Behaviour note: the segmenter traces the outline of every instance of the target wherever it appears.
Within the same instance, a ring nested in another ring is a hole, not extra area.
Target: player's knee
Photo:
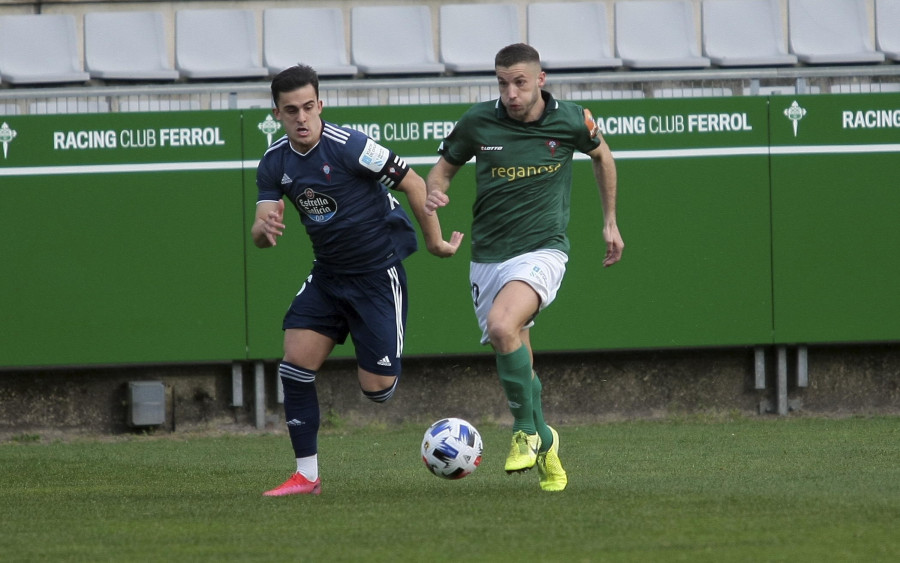
[[[362,392],[365,397],[370,400],[377,403],[383,403],[389,400],[393,396],[399,381],[399,377],[394,377],[392,383],[388,386],[384,388],[376,390],[371,390],[361,387]]]
[[[496,347],[504,348],[505,344],[513,341],[517,338],[521,329],[517,326],[512,326],[507,323],[499,322],[493,322],[489,319],[487,326],[488,335],[492,344]]]

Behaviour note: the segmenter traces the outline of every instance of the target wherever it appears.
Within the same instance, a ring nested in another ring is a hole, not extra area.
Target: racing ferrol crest
[[[784,110],[784,115],[792,122],[794,137],[797,137],[799,121],[807,114],[807,110],[799,106],[798,102],[794,101],[789,108]]]
[[[272,114],[266,116],[266,119],[258,124],[258,129],[267,136],[267,146],[272,144],[273,135],[281,128],[281,123],[273,119]]]
[[[17,135],[16,131],[10,128],[8,124],[4,122],[0,127],[0,144],[2,144],[3,150],[3,155],[5,160],[7,158],[8,154],[9,145],[12,141]]]

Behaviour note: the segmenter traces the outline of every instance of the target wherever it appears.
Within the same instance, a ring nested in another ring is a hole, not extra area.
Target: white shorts
[[[486,344],[490,342],[487,330],[487,319],[494,300],[503,287],[511,281],[517,280],[527,283],[538,295],[540,299],[539,311],[547,307],[555,298],[564,276],[568,259],[567,253],[557,250],[546,249],[523,254],[500,263],[470,263],[470,284],[475,312],[480,327],[482,331],[481,344]],[[534,323],[533,317],[523,328],[530,328]]]

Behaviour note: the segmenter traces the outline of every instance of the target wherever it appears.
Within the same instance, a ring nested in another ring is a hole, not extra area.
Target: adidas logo
[[[281,184],[283,185],[292,183],[292,179],[285,173],[283,176],[283,178],[281,180]]]
[[[388,367],[392,365],[387,355],[380,360],[377,363],[377,365]]]
[[[301,426],[306,423],[295,418],[289,421],[287,421],[286,425],[289,426],[297,426],[297,427]]]

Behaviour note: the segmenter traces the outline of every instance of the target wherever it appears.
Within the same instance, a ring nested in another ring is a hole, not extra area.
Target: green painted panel
[[[741,345],[770,342],[772,337],[768,159],[765,150],[768,135],[766,99],[752,98],[584,102],[607,132],[605,136],[615,154],[619,178],[618,221],[626,246],[622,262],[604,270],[601,207],[587,163],[577,167],[570,234],[573,246],[567,276],[557,302],[542,315],[552,334],[540,333],[540,346],[559,350]]]
[[[0,341],[0,366],[206,361],[227,361],[245,354],[244,267],[240,234],[242,206],[239,170],[222,169],[222,161],[237,161],[240,156],[239,113],[184,113],[162,114],[31,116],[3,118],[7,130],[4,156],[0,163],[0,201],[3,274],[0,278],[0,314],[6,327]],[[144,131],[143,139],[156,138],[155,146],[133,147],[131,131]]]
[[[893,215],[900,205],[897,193],[900,97],[895,95],[582,101],[598,118],[616,157],[619,174],[619,222],[627,245],[623,261],[611,269],[602,269],[601,207],[588,159],[576,160],[569,269],[557,302],[540,316],[532,338],[538,350],[570,350],[747,345],[773,343],[896,340],[900,334],[895,282],[900,272]],[[0,314],[9,328],[0,340],[0,366],[203,361],[280,357],[282,315],[311,267],[310,246],[297,215],[288,213],[288,232],[276,249],[256,250],[248,236],[256,199],[255,164],[278,131],[263,110],[212,112],[6,117],[0,125],[0,196],[3,273],[0,279]],[[411,286],[407,355],[433,355],[481,352],[467,281],[469,252],[467,243],[458,256],[442,261],[421,250],[406,261]],[[468,104],[325,109],[324,119],[362,129],[404,157],[424,177],[435,160],[437,144]],[[468,165],[458,175],[441,216],[444,230],[470,231],[474,170]],[[336,350],[336,356],[352,356],[350,344]]]
[[[897,289],[900,278],[900,230],[897,226],[897,215],[900,205],[900,96],[893,94],[779,97],[772,98],[772,133],[773,249],[776,340],[781,343],[811,343],[900,340],[900,293]]]

